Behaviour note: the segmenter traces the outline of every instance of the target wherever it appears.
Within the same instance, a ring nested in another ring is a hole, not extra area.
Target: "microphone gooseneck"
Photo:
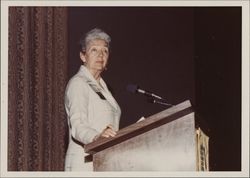
[[[151,103],[155,103],[167,106],[174,106],[171,104],[165,102],[167,101],[163,98],[153,93],[146,91],[142,89],[137,85],[132,84],[128,84],[130,85],[127,85],[127,91],[131,92],[132,93],[139,93],[144,95],[150,98],[149,99],[148,101]]]
[[[168,106],[175,106],[162,100],[157,100],[153,98],[149,98],[148,101],[148,102],[152,103],[157,104]]]

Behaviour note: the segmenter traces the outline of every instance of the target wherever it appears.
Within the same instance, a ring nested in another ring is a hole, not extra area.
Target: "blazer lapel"
[[[82,65],[80,68],[79,73],[84,77],[86,81],[94,91],[98,94],[99,91],[106,99],[111,105],[115,110],[118,110],[118,105],[117,103],[108,89],[106,85],[106,84],[102,78],[101,77],[100,82],[102,86],[103,87],[101,87],[90,73],[85,66]]]
[[[100,82],[103,87],[102,92],[102,93],[111,105],[117,110],[118,109],[118,105],[116,101],[113,97],[109,90],[108,89],[105,83],[101,77]]]

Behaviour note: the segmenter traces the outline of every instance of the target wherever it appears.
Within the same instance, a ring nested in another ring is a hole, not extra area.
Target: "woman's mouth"
[[[96,63],[101,64],[105,63],[103,62],[105,61],[96,61]]]

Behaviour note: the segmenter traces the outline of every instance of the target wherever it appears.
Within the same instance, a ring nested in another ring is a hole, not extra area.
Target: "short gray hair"
[[[81,50],[85,51],[87,46],[89,42],[97,39],[103,40],[107,43],[108,47],[109,48],[110,48],[111,38],[107,33],[102,30],[98,28],[95,28],[91,30],[84,35],[80,40]]]

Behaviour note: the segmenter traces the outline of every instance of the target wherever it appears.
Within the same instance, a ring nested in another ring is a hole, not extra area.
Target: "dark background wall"
[[[194,8],[194,21],[195,57],[195,86],[196,110],[207,122],[211,131],[210,136],[210,150],[212,166],[215,170],[224,170],[233,171],[241,170],[241,8],[233,7],[221,7],[207,8]]]
[[[131,84],[137,84],[142,88],[153,92],[167,99],[169,103],[177,104],[187,99],[191,101],[198,114],[204,121],[209,129],[210,145],[210,164],[211,170],[241,170],[241,164],[241,59],[241,8],[215,8],[168,7],[72,7],[69,10],[69,77],[75,74],[81,64],[79,57],[78,44],[80,36],[95,27],[101,28],[111,35],[112,41],[111,54],[108,69],[103,75],[104,80],[111,86],[114,94],[122,110],[120,128],[125,127],[135,122],[142,116],[146,117],[165,109],[165,106],[148,103],[144,96],[132,94],[126,91],[126,85]]]

